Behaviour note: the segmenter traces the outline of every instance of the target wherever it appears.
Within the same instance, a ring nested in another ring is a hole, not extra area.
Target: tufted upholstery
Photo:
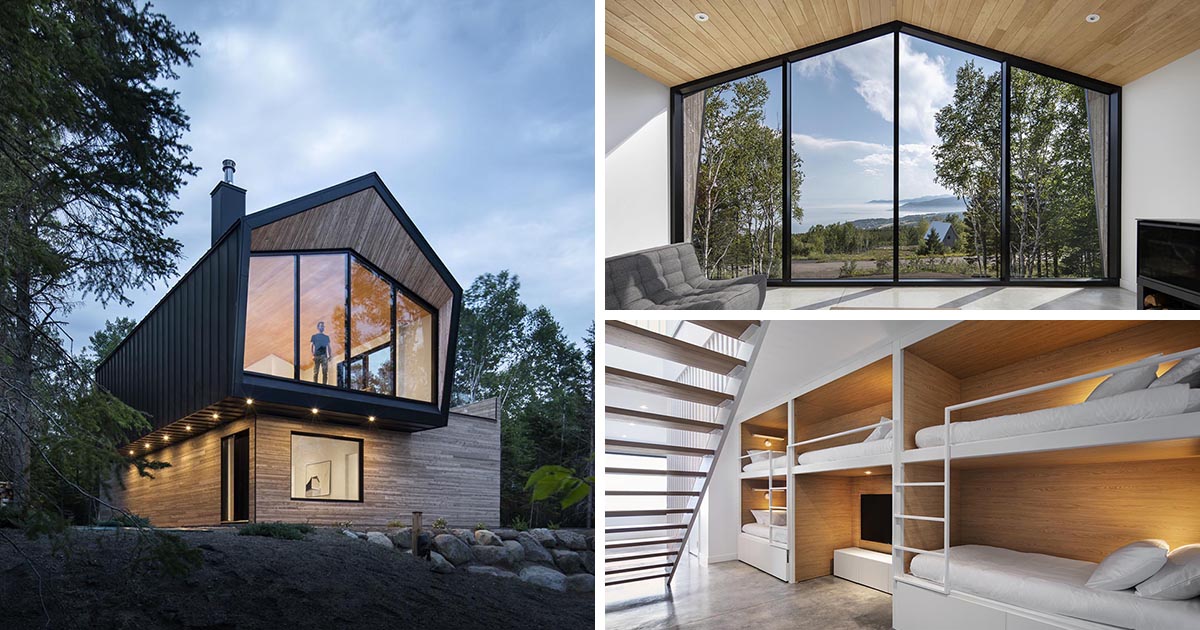
[[[760,309],[765,299],[766,276],[762,274],[728,280],[708,280],[700,266],[692,244],[682,243],[629,253],[606,259],[606,309],[623,310],[688,309],[715,310],[735,310]]]

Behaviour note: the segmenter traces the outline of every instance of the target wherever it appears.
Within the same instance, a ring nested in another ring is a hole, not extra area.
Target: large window
[[[291,498],[305,500],[348,501],[362,501],[362,440],[356,439],[298,433],[291,433]]]
[[[735,71],[674,89],[672,193],[674,240],[694,243],[701,264],[711,278],[767,273],[775,282],[922,282],[997,283],[1055,280],[1115,282],[1119,226],[1117,198],[1109,193],[1119,176],[1108,156],[1117,139],[1116,110],[1119,88],[982,47],[953,40],[908,25],[886,25],[756,66],[748,75]]]
[[[324,253],[266,254],[251,256],[248,290],[244,369],[255,374],[298,380],[313,384],[429,402],[435,401],[436,312],[352,253]]]

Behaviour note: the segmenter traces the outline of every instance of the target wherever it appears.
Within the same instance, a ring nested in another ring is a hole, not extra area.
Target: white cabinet
[[[864,585],[884,592],[891,593],[891,555],[859,548],[846,548],[834,550],[833,567],[833,574],[838,577]]]
[[[772,546],[766,539],[740,532],[738,540],[738,559],[781,580],[787,581],[788,577],[788,549]]]
[[[1005,612],[901,582],[896,582],[893,600],[893,626],[895,630],[962,630],[966,628],[973,630],[1006,630],[1007,622]]]

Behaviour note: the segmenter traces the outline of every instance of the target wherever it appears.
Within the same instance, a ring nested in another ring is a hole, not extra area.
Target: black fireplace
[[[1200,220],[1180,219],[1137,220],[1137,260],[1139,309],[1200,309]]]

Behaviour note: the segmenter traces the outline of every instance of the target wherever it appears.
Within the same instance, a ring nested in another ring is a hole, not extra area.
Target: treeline
[[[530,308],[521,300],[519,277],[506,272],[480,275],[465,293],[458,341],[457,364],[453,395],[455,404],[464,404],[493,397],[499,398],[501,418],[501,518],[504,524],[551,525],[592,527],[594,512],[594,496],[563,510],[557,501],[532,501],[530,492],[524,488],[529,475],[543,465],[559,465],[573,469],[580,478],[594,473],[594,326],[577,346],[564,332],[550,311],[543,306]]]

